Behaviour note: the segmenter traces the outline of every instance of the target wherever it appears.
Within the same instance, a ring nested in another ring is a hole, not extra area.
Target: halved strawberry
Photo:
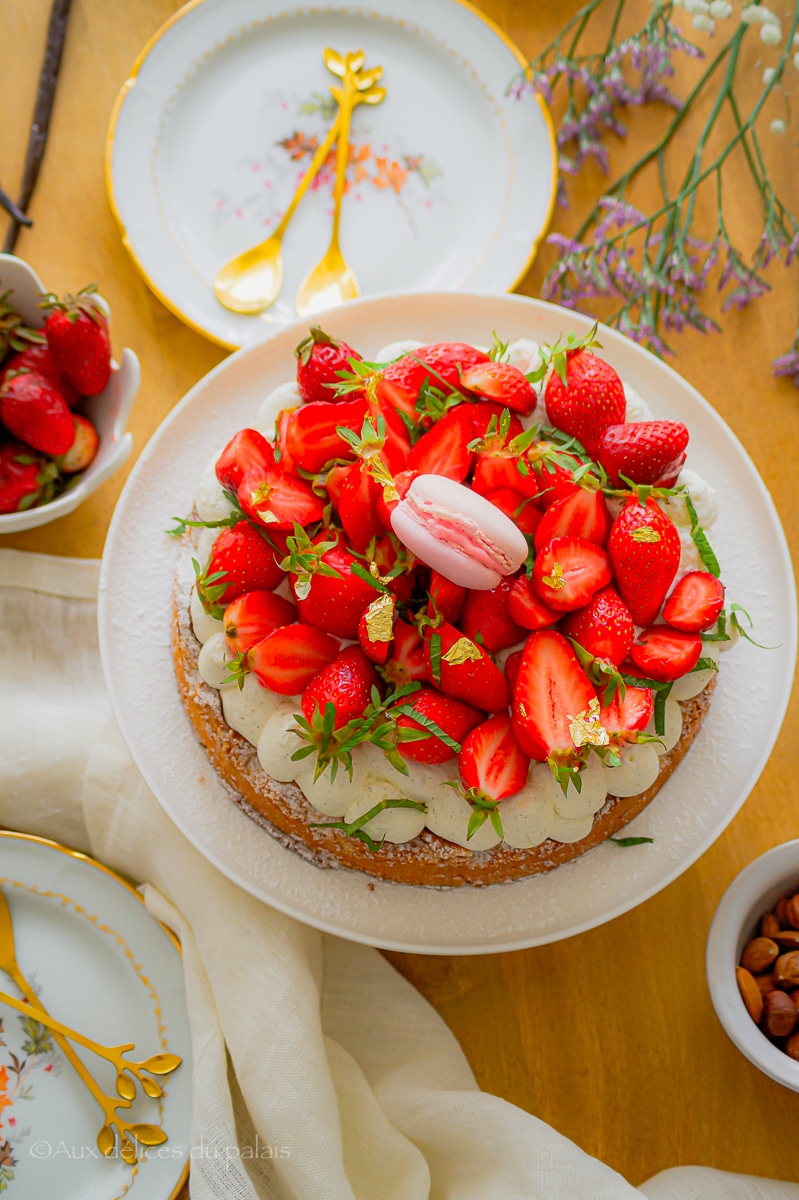
[[[346,464],[342,463],[333,465],[327,472],[324,479],[324,484],[334,508],[338,510],[340,499],[342,484],[353,464]]]
[[[390,593],[382,593],[375,598],[360,618],[358,630],[358,639],[363,652],[372,662],[382,665],[386,664],[393,639],[393,625],[396,608],[396,597]]]
[[[594,657],[608,660],[618,667],[627,657],[634,635],[634,624],[628,609],[612,585],[597,591],[585,607],[569,613],[562,623],[562,632],[573,639]]]
[[[535,533],[534,544],[537,551],[554,538],[568,536],[581,538],[605,546],[612,523],[604,496],[600,491],[578,487],[567,495],[552,503],[547,509]]]
[[[378,500],[377,509],[379,519],[383,529],[387,531],[391,531],[391,513],[399,501],[403,499],[418,472],[411,470],[403,470],[394,476],[394,489],[398,495],[396,500],[393,495],[387,498],[385,489],[381,489],[381,493]]]
[[[63,397],[69,407],[73,409],[81,398],[81,394],[59,369],[51,353],[47,344],[43,342],[30,345],[10,356],[0,372],[0,389],[10,374],[22,371],[34,373],[46,377]]]
[[[500,403],[507,408],[525,415],[532,413],[537,403],[537,395],[524,374],[516,367],[508,363],[498,362],[486,362],[469,368],[461,375],[461,386],[474,393]]]
[[[512,693],[515,688],[518,678],[523,652],[522,650],[517,650],[508,656],[505,662],[505,675]]]
[[[423,474],[439,474],[460,483],[465,478],[471,467],[473,455],[468,446],[473,437],[473,428],[468,405],[459,405],[447,413],[426,433],[416,442],[407,459],[407,469]]]
[[[342,525],[349,540],[356,551],[363,553],[371,541],[383,528],[378,516],[378,502],[382,492],[382,488],[370,471],[368,462],[357,462],[348,467],[342,480],[337,508]]]
[[[350,372],[349,359],[361,360],[361,356],[346,343],[335,339],[326,333],[318,326],[311,326],[307,337],[300,342],[295,351],[297,359],[297,384],[299,392],[306,402],[334,400],[335,389],[341,384],[340,372]]]
[[[313,722],[314,713],[319,710],[323,717],[327,704],[332,703],[336,713],[333,728],[338,729],[353,719],[362,716],[371,701],[371,689],[377,686],[378,680],[372,665],[358,646],[350,646],[339,652],[335,658],[320,670],[306,686],[302,696],[301,705],[304,715],[309,722]]]
[[[224,607],[246,592],[257,591],[271,591],[284,577],[284,572],[275,560],[275,552],[262,535],[246,521],[241,521],[233,527],[223,529],[215,541],[206,571],[198,580],[198,594],[208,610],[221,619]],[[215,596],[208,595],[209,580]]]
[[[692,671],[701,657],[702,640],[699,634],[674,630],[664,625],[654,625],[643,631],[632,644],[630,654],[632,661],[645,673],[646,677],[659,681],[673,681]]]
[[[225,448],[216,463],[216,476],[222,487],[235,494],[245,474],[254,469],[264,471],[274,467],[274,449],[262,434],[252,428],[245,428],[236,433]]]
[[[324,503],[307,482],[276,469],[254,468],[243,477],[237,491],[238,501],[241,508],[249,517],[269,530],[292,530],[295,523],[303,525],[314,524],[322,519],[324,512]]]
[[[466,704],[428,688],[424,688],[401,700],[395,708],[407,710],[396,717],[397,726],[401,729],[411,729],[423,732],[428,735],[417,740],[398,743],[398,751],[404,758],[425,763],[441,763],[453,758],[459,751],[446,743],[423,723],[413,718],[412,711],[432,722],[460,747],[468,732],[480,722],[482,713]]]
[[[716,621],[724,605],[725,589],[721,581],[710,573],[705,571],[694,571],[686,574],[679,580],[663,607],[663,618],[674,628],[685,632],[698,633],[708,630]]]
[[[526,785],[531,761],[519,745],[514,735],[510,717],[503,712],[488,719],[471,731],[464,741],[458,759],[458,766],[461,780],[468,789],[476,789],[486,797],[498,801],[516,793]]]
[[[497,453],[480,453],[478,457],[473,476],[472,486],[475,491],[484,495],[503,489],[509,489],[531,498],[536,497],[540,491],[538,477],[531,469],[525,474],[518,469],[518,464],[524,461],[522,456]]]
[[[322,631],[302,624],[295,624],[276,629],[260,642],[245,652],[241,671],[251,670],[262,685],[282,695],[296,695],[303,692],[320,670],[333,660],[339,652],[340,644],[337,639]]]
[[[567,352],[565,366],[566,382],[565,387],[556,369],[551,372],[546,383],[545,402],[550,422],[557,428],[577,438],[591,456],[595,455],[603,434],[608,426],[624,422],[626,411],[626,401],[621,381],[615,370],[601,358],[583,348]]]
[[[484,649],[447,622],[435,628],[427,627],[423,634],[425,658],[430,680],[448,695],[489,712],[497,712],[507,707],[510,700],[508,685],[504,675]]]
[[[467,589],[453,582],[433,569],[428,586],[428,594],[436,609],[443,616],[445,620],[453,624],[458,623],[467,595]]]
[[[533,587],[537,595],[548,606],[562,612],[571,611],[585,606],[596,592],[610,583],[613,575],[607,553],[594,543],[578,537],[561,537],[554,539],[539,551],[535,560],[532,578]]]
[[[296,408],[281,409],[276,422],[276,440],[274,452],[276,464],[283,472],[299,476],[299,471],[287,448],[287,441],[288,433]]]
[[[223,620],[225,643],[234,654],[246,650],[261,641],[274,629],[297,622],[297,610],[290,601],[270,591],[252,591],[241,595],[226,607]]]
[[[670,421],[645,421],[610,425],[603,432],[596,455],[614,485],[619,486],[621,474],[636,484],[656,484],[662,487],[671,487],[675,483],[686,458],[685,452],[689,441],[689,431],[683,423]]]
[[[645,729],[654,714],[654,703],[652,690],[627,684],[623,701],[617,689],[610,704],[605,706],[600,695],[600,722],[614,738],[623,740],[624,735]]]
[[[486,494],[485,499],[506,514],[520,530],[524,535],[534,536],[542,515],[531,498],[527,497],[520,493],[509,489],[500,489]]]
[[[574,473],[582,464],[578,458],[559,449],[556,444],[543,441],[532,446],[526,457],[531,469],[535,474],[538,486],[537,504],[545,511],[552,504],[573,492],[577,486],[574,482]]]
[[[614,522],[608,540],[607,548],[615,577],[616,586],[637,625],[651,625],[659,612],[679,565],[681,550],[680,538],[675,526],[651,496],[642,505],[637,496],[632,496]]]
[[[512,646],[524,640],[528,631],[515,623],[510,614],[508,604],[513,580],[507,577],[502,579],[497,587],[489,591],[468,591],[458,626],[467,637],[483,646],[492,654]]]
[[[562,635],[554,631],[543,631],[529,635],[524,648],[513,698],[513,728],[517,739],[523,750],[533,758],[542,762],[553,756],[557,761],[567,761],[576,754],[571,732],[571,723],[574,718],[588,712],[591,701],[597,699],[595,691],[581,667],[572,647]]]
[[[396,687],[416,681],[429,681],[428,669],[426,663],[421,635],[415,625],[411,625],[397,617],[393,630],[394,638],[391,650],[391,656],[386,663],[382,673],[385,679]]]
[[[291,411],[285,434],[286,449],[293,463],[312,474],[319,473],[327,463],[337,459],[347,461],[355,458],[355,451],[337,432],[337,427],[344,427],[360,435],[367,412],[367,401],[360,397],[344,401],[317,401],[309,403]]]
[[[540,599],[533,588],[531,579],[525,575],[521,575],[512,582],[508,598],[508,609],[511,619],[518,625],[529,631],[539,631],[555,624],[563,614],[553,609]]]

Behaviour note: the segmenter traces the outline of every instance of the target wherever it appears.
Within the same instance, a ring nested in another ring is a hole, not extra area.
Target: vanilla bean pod
[[[53,0],[50,16],[45,50],[27,149],[21,188],[17,203],[18,210],[23,213],[27,210],[35,187],[45,150],[68,22],[71,0]],[[5,253],[13,252],[22,222],[14,217],[7,233],[3,247]]]
[[[14,219],[18,224],[30,227],[33,223],[18,207],[13,200],[4,189],[0,186],[0,207],[4,208]]]

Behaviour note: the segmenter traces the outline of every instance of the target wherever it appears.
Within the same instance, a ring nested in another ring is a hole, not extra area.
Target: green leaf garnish
[[[624,848],[646,844],[654,843],[654,839],[650,837],[641,836],[639,837],[625,837],[621,838],[609,837],[608,840],[618,846]]]
[[[405,798],[389,798],[381,801],[352,822],[339,821],[329,822],[309,822],[311,828],[323,828],[340,830],[346,837],[354,837],[364,842],[374,854],[381,848],[385,840],[385,836],[378,843],[367,833],[363,827],[385,810],[399,808],[412,809],[425,813],[427,809],[426,805],[420,802]]]
[[[690,495],[686,488],[683,494],[686,507],[691,523],[691,535],[702,562],[708,571],[717,578],[720,576],[720,566],[704,531],[699,522],[697,513]]]

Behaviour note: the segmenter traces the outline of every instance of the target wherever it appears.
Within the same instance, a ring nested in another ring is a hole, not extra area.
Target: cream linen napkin
[[[78,846],[141,882],[149,910],[176,930],[183,946],[195,1072],[193,1145],[192,1200],[529,1200],[774,1200],[799,1200],[799,1186],[690,1167],[667,1171],[637,1189],[530,1114],[478,1088],[458,1044],[434,1010],[376,951],[310,930],[264,905],[228,881],[197,852],[169,820],[140,777],[113,722],[101,677],[96,631],[97,563],[0,550],[0,824]],[[239,1157],[236,1147],[258,1148],[259,1156]]]

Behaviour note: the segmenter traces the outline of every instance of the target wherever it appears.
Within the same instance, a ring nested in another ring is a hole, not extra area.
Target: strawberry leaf
[[[425,813],[427,809],[426,805],[420,802],[405,798],[389,798],[381,801],[352,822],[339,821],[331,822],[310,822],[310,828],[318,828],[335,829],[344,833],[348,837],[355,837],[363,841],[373,853],[377,852],[384,843],[385,837],[377,843],[368,835],[363,827],[385,810],[398,808],[411,809]]]

